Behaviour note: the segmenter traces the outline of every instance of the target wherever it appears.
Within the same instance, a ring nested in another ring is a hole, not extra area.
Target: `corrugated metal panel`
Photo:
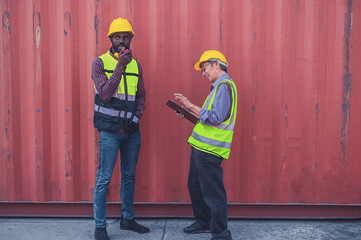
[[[209,1],[183,0],[174,1],[162,0],[136,1],[64,0],[60,1],[32,0],[2,0],[0,7],[2,15],[0,73],[0,115],[1,133],[0,200],[7,202],[27,201],[40,202],[72,202],[91,201],[98,159],[98,133],[93,127],[93,84],[91,78],[91,61],[111,47],[106,35],[111,20],[120,16],[128,18],[132,23],[135,33],[132,47],[143,67],[147,92],[147,107],[141,125],[142,145],[137,172],[135,202],[160,203],[190,203],[186,184],[190,149],[185,141],[193,128],[190,124],[177,118],[164,104],[176,92],[182,92],[193,102],[201,105],[209,90],[209,84],[192,67],[204,50],[217,48],[224,53],[231,66],[229,71],[239,90],[238,115],[235,138],[230,160],[224,163],[225,179],[229,203],[246,203],[361,204],[360,162],[361,122],[361,58],[361,1],[343,0],[315,0],[239,1],[213,0]],[[117,164],[109,190],[108,202],[119,202],[120,170]]]

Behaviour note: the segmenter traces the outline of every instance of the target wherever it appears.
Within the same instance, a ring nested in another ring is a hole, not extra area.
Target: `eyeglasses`
[[[201,69],[202,72],[204,72],[208,66],[213,64],[215,62],[208,62],[208,64],[204,65]]]

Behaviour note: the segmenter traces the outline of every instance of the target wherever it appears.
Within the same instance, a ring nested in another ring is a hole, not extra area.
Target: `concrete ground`
[[[361,239],[361,220],[229,220],[229,226],[234,240],[275,240],[290,239],[294,240],[307,239],[340,240]],[[93,239],[94,229],[94,222],[92,219],[54,218],[0,218],[0,240],[66,240],[70,239],[75,240],[86,240]],[[211,233],[191,235],[183,233],[182,229],[192,223],[193,219],[135,219],[140,223],[150,228],[151,232],[147,234],[139,234],[129,231],[119,230],[119,220],[115,219],[108,219],[108,226],[107,228],[110,239],[153,240],[207,240],[211,238]]]

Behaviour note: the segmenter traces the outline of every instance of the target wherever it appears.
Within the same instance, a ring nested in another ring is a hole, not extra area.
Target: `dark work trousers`
[[[194,216],[197,220],[210,224],[210,229],[213,235],[217,235],[227,230],[227,222],[228,218],[227,207],[227,197],[223,181],[223,169],[221,166],[223,159],[214,155],[200,151],[192,147],[191,152],[190,166],[188,182],[188,189],[190,194]]]

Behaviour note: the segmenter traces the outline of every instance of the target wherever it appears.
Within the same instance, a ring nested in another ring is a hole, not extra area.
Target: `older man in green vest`
[[[192,146],[191,153],[188,187],[192,203],[193,211],[196,221],[191,225],[183,229],[185,233],[193,234],[198,233],[211,232],[212,236],[211,240],[222,239],[227,240],[232,239],[230,231],[228,230],[227,197],[223,181],[223,169],[221,165],[224,159],[229,159],[236,118],[237,108],[237,88],[227,72],[228,64],[225,57],[221,52],[214,50],[210,50],[204,52],[200,59],[194,66],[195,70],[201,70],[202,74],[211,84],[210,92],[202,107],[200,107],[192,103],[184,96],[180,93],[175,93],[175,98],[180,100],[192,113],[200,118],[196,124],[191,135],[187,142]]]

